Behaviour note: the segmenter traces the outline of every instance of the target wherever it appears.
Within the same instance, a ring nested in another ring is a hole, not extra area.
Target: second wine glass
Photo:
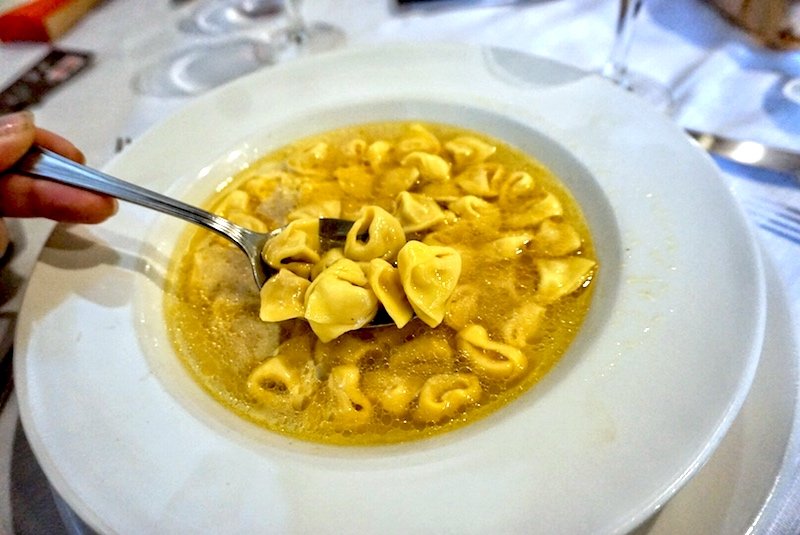
[[[186,18],[179,22],[178,28],[183,31],[189,33],[219,35],[254,27],[270,19],[275,19],[284,12],[284,0],[208,0],[200,5]]]
[[[134,89],[141,94],[164,97],[198,95],[222,84],[264,67],[302,55],[319,53],[339,47],[345,42],[345,33],[337,27],[321,22],[307,23],[301,12],[301,0],[284,0],[285,21],[281,29],[265,32],[263,37],[259,36],[235,34],[225,39],[216,39],[174,52],[146,67],[135,75],[133,82]],[[225,0],[226,5],[230,5],[231,0]]]
[[[336,48],[344,44],[346,38],[344,32],[339,28],[324,22],[316,21],[312,23],[308,23],[302,13],[302,0],[285,0],[286,15],[288,22],[285,28],[273,35],[271,39],[275,45],[281,48],[284,53],[288,51],[290,55],[299,55],[322,52]]]
[[[659,82],[647,76],[635,71],[631,71],[628,66],[628,59],[634,31],[634,24],[643,4],[643,0],[620,0],[618,16],[615,28],[615,35],[610,54],[601,71],[602,75],[619,86],[637,95],[658,109],[667,112],[671,109],[673,102],[672,96],[669,90]]]

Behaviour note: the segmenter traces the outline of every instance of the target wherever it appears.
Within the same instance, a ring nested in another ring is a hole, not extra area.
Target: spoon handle
[[[226,219],[201,209],[131,183],[119,179],[92,168],[77,163],[42,147],[33,146],[15,167],[15,171],[24,174],[47,179],[99,193],[107,194],[113,197],[164,213],[207,228],[229,238],[242,235],[245,230]]]

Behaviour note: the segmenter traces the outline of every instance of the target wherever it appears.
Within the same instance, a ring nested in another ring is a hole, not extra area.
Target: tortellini
[[[441,149],[441,143],[437,137],[422,125],[418,124],[414,124],[409,127],[408,134],[401,139],[397,144],[398,155],[402,157],[412,152],[438,153]]]
[[[576,252],[581,246],[581,237],[577,230],[571,225],[563,221],[557,221],[554,219],[547,219],[541,223],[532,238],[532,243],[536,250],[547,256],[564,256]]]
[[[389,368],[403,370],[410,374],[425,376],[441,373],[446,373],[454,368],[455,362],[455,350],[444,336],[434,331],[429,331],[399,346],[391,348],[389,354]]]
[[[326,164],[329,160],[332,152],[330,147],[327,143],[321,142],[317,142],[295,153],[287,159],[287,163],[291,170],[301,175],[308,176],[324,176],[328,174],[328,170]]]
[[[313,280],[317,278],[323,271],[332,265],[341,258],[345,258],[342,248],[336,247],[323,252],[318,262],[313,265],[310,271],[310,279]]]
[[[400,250],[397,261],[401,282],[411,306],[422,321],[432,327],[439,325],[444,318],[448,301],[454,290],[461,272],[461,258],[457,251],[449,247],[427,245],[421,242],[411,240]]]
[[[459,253],[451,248],[426,245],[417,241],[406,242],[404,232],[399,220],[380,207],[371,205],[363,208],[347,234],[342,248],[335,248],[322,252],[319,220],[303,219],[294,221],[265,245],[263,255],[270,266],[279,270],[277,275],[270,278],[261,290],[261,320],[275,322],[304,317],[320,340],[327,342],[346,332],[362,328],[374,318],[380,305],[400,329],[407,324],[415,314],[433,328],[442,322],[448,300],[458,280],[461,264]],[[396,268],[390,261],[397,260]]]
[[[365,158],[371,170],[376,173],[380,172],[390,164],[393,148],[391,144],[383,140],[377,140],[368,146],[365,154]]]
[[[524,205],[533,196],[537,193],[537,185],[535,180],[529,173],[522,171],[515,171],[506,176],[501,177],[496,186],[499,197],[499,204],[505,208],[517,209]]]
[[[422,151],[415,151],[405,156],[401,162],[403,166],[411,166],[417,168],[422,178],[438,182],[442,182],[450,179],[450,170],[451,164],[440,156]]]
[[[339,185],[344,193],[361,200],[368,199],[371,193],[375,176],[361,165],[351,165],[351,166],[339,168],[334,173]]]
[[[378,299],[399,329],[403,327],[412,319],[414,311],[406,296],[398,269],[388,262],[382,259],[373,259],[369,266],[369,280],[370,286]]]
[[[448,205],[449,209],[458,216],[465,219],[476,219],[494,216],[498,213],[496,206],[474,195],[468,195],[459,198]]]
[[[446,143],[445,148],[452,154],[456,167],[462,167],[472,164],[480,163],[484,161],[496,152],[496,146],[493,145],[472,136],[459,136]]]
[[[457,336],[459,351],[463,353],[472,366],[480,373],[492,379],[501,380],[507,380],[512,379],[524,372],[528,364],[528,360],[524,353],[517,347],[491,340],[486,330],[483,326],[473,324],[466,327],[459,332]]]
[[[405,234],[399,221],[385,210],[376,206],[367,206],[362,211],[360,215],[348,232],[344,246],[344,253],[346,257],[360,261],[369,261],[375,258],[380,258],[386,260],[393,260],[406,242]],[[361,234],[366,234],[366,240],[361,239]]]
[[[419,232],[436,226],[445,221],[446,217],[444,210],[441,207],[434,199],[424,195],[402,192],[397,198],[397,204],[396,213],[404,231],[407,233]]]
[[[533,301],[523,303],[516,307],[504,323],[500,330],[503,340],[507,343],[518,348],[523,348],[540,334],[540,327],[543,322],[546,311],[546,307]]]
[[[547,259],[543,258],[535,260],[535,265],[539,275],[539,281],[536,296],[539,302],[546,304],[550,304],[561,298],[574,292],[591,279],[596,263],[592,260],[580,257],[566,257],[568,258]]]
[[[484,163],[470,167],[456,177],[455,182],[466,194],[489,198],[497,197],[499,193],[497,188],[498,184],[503,178],[505,171],[503,166],[499,164]]]
[[[452,428],[494,410],[537,381],[560,358],[585,314],[598,266],[590,236],[577,206],[545,167],[508,146],[464,129],[418,122],[359,125],[313,137],[278,150],[231,179],[233,191],[216,199],[212,209],[241,225],[261,232],[284,228],[261,253],[272,272],[259,293],[255,293],[243,254],[214,235],[192,239],[178,273],[175,294],[189,303],[182,323],[171,330],[182,343],[204,357],[185,356],[188,366],[220,400],[258,424],[302,439],[343,444],[383,443],[418,438]],[[347,219],[352,225],[324,221],[319,218]]]
[[[286,269],[281,269],[276,276],[270,277],[261,289],[260,294],[261,299],[260,316],[261,321],[274,322],[303,317],[305,312],[305,298],[306,292],[311,283],[305,278],[301,277]]]
[[[373,340],[360,338],[354,333],[348,333],[327,343],[319,343],[314,346],[314,359],[323,374],[330,370],[335,364],[349,364],[360,365],[365,364],[361,361],[381,352],[380,345]]]
[[[465,327],[477,314],[480,306],[479,301],[480,289],[474,285],[468,285],[464,284],[456,287],[451,297],[444,321],[448,326],[457,331]]]
[[[274,407],[283,406],[288,406],[296,410],[302,409],[309,401],[319,386],[315,378],[313,363],[307,360],[307,356],[310,351],[310,344],[308,338],[296,337],[286,341],[277,348],[274,354],[254,369],[250,374],[247,381],[247,388],[250,394],[261,402]]]
[[[316,386],[313,376],[313,371],[309,365],[299,369],[292,368],[282,356],[276,356],[267,360],[252,372],[248,380],[248,389],[252,396],[266,403],[272,405],[282,405],[287,404],[296,410],[302,409],[311,397]]]
[[[401,193],[406,192],[414,186],[420,175],[419,170],[415,167],[399,167],[390,170],[384,173],[375,188],[377,194],[389,198],[393,198]]]
[[[407,415],[413,401],[418,396],[424,382],[423,377],[404,374],[400,375],[387,372],[375,372],[367,379],[372,385],[372,394],[381,409],[396,417]]]
[[[301,276],[307,276],[313,264],[320,260],[319,252],[319,226],[317,220],[309,219],[292,221],[278,236],[271,239],[266,243],[262,255],[267,264],[275,269],[285,268]]]
[[[333,401],[331,418],[337,426],[349,429],[366,423],[371,419],[373,410],[371,401],[365,396],[360,387],[360,371],[357,366],[350,364],[334,367],[328,378],[328,385]]]
[[[524,253],[533,239],[529,234],[522,233],[502,237],[495,240],[490,244],[491,257],[501,260],[511,260],[516,258]]]
[[[296,209],[290,212],[286,218],[290,221],[301,219],[336,218],[340,218],[341,214],[341,201],[337,200],[330,200],[315,204],[307,205]]]
[[[320,340],[327,342],[348,331],[358,329],[369,323],[378,311],[378,299],[370,287],[367,278],[359,264],[346,258],[338,260],[320,274],[306,289],[304,304],[304,316]]]
[[[251,196],[245,190],[236,190],[223,200],[217,208],[217,212],[221,213],[224,217],[230,217],[231,213],[235,211],[246,211],[250,203]]]
[[[425,383],[420,391],[418,406],[414,414],[414,418],[423,422],[439,422],[446,418],[451,418],[468,406],[477,402],[481,396],[482,390],[479,380],[475,375],[462,373],[442,374],[431,376]]]
[[[563,215],[563,208],[560,202],[553,194],[549,192],[542,197],[533,199],[526,203],[516,212],[508,215],[505,221],[505,225],[511,228],[535,227],[549,218],[555,217]]]

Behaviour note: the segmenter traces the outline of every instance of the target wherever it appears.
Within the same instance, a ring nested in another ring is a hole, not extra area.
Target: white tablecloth
[[[630,60],[631,68],[648,74],[672,88],[676,101],[674,120],[684,126],[800,150],[800,107],[781,98],[780,89],[788,78],[800,76],[800,52],[780,52],[763,49],[725,21],[702,0],[647,0],[637,24]],[[138,70],[175,50],[219,38],[181,33],[177,25],[200,1],[175,7],[166,0],[118,0],[104,2],[56,45],[95,52],[95,66],[59,89],[34,109],[39,124],[68,137],[84,151],[91,166],[102,167],[114,154],[117,138],[136,138],[161,118],[186,104],[191,98],[161,98],[137,95],[130,82]],[[394,41],[456,41],[502,46],[540,55],[588,70],[599,68],[609,54],[618,7],[617,0],[537,0],[513,5],[412,12],[400,15],[391,9],[391,0],[306,0],[304,10],[310,20],[323,20],[346,30],[349,44],[367,44]],[[800,243],[760,226],[770,215],[769,201],[779,201],[800,208],[800,182],[790,177],[718,160],[725,178],[758,231],[781,307],[777,309],[793,338],[785,349],[796,360],[800,329]],[[64,533],[64,519],[75,521],[66,510],[60,516],[20,430],[14,397],[0,415],[0,533]],[[800,483],[796,483],[800,458],[796,376],[780,401],[765,397],[762,404],[782,402],[791,408],[775,426],[792,431],[788,442],[762,452],[764,466],[777,465],[781,470],[761,503],[748,505],[757,513],[746,522],[760,533],[800,533]],[[53,224],[45,221],[12,221],[11,226],[17,246],[15,257],[6,271],[20,291],[0,307],[0,318],[12,318],[21,301],[21,289]],[[6,85],[47,52],[42,44],[4,44],[0,46],[0,85]],[[641,532],[665,532],[665,526],[680,526],[674,518],[698,515],[679,493],[662,517],[645,525]],[[714,502],[701,532],[727,533],[736,514],[723,510],[737,501]],[[722,460],[709,469],[729,474],[739,468]],[[258,37],[270,24],[245,32]],[[68,526],[70,532],[79,532],[79,523]]]

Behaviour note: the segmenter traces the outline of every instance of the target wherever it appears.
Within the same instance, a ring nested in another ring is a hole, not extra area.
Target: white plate
[[[765,258],[767,290],[767,321],[764,342],[757,372],[745,403],[717,449],[702,469],[663,507],[640,527],[630,533],[637,535],[672,535],[682,533],[770,533],[769,528],[775,524],[782,509],[787,506],[785,486],[791,485],[796,468],[791,456],[791,448],[797,446],[797,439],[791,435],[796,408],[799,352],[791,321],[792,315],[784,294],[779,275],[773,265]],[[93,535],[56,494],[55,501],[69,533],[76,535]],[[42,476],[26,482],[29,488],[47,489],[47,483]],[[31,517],[53,515],[52,507],[42,507],[31,511]],[[16,458],[14,465],[24,467],[33,460]],[[9,422],[16,422],[17,413],[15,409]],[[13,397],[11,403],[17,407]]]
[[[797,472],[797,461],[792,457],[797,445],[797,436],[792,436],[793,424],[796,420],[796,404],[798,393],[798,366],[800,359],[798,340],[793,330],[792,315],[779,274],[767,257],[764,262],[767,285],[767,321],[764,342],[757,372],[748,396],[737,418],[708,462],[659,512],[636,531],[634,535],[669,535],[686,533],[719,534],[786,534],[788,526],[781,529],[778,521],[781,510],[792,505],[787,492]]]
[[[111,173],[198,203],[233,169],[262,152],[309,133],[364,120],[412,118],[455,123],[499,137],[539,157],[562,177],[583,207],[594,234],[602,268],[591,313],[576,342],[557,368],[530,392],[496,414],[462,430],[421,442],[378,448],[336,448],[298,442],[261,430],[231,415],[203,394],[178,364],[165,338],[159,288],[181,224],[128,205],[110,222],[97,227],[60,228],[50,240],[33,275],[20,318],[15,367],[22,420],[36,456],[58,492],[93,528],[103,532],[273,531],[295,533],[406,532],[612,532],[630,529],[655,511],[703,465],[726,432],[746,396],[757,365],[765,321],[765,290],[759,254],[747,225],[709,158],[691,146],[678,128],[607,82],[552,62],[509,51],[461,46],[395,46],[346,51],[262,71],[203,97],[147,134],[110,165]]]

